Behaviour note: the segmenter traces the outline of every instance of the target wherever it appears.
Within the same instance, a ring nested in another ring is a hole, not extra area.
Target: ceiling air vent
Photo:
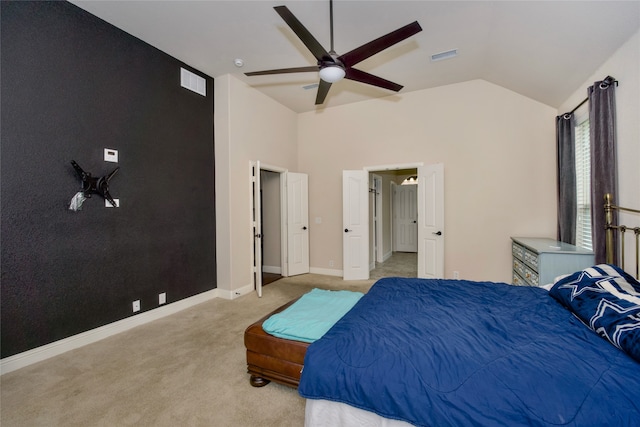
[[[458,53],[457,49],[453,49],[451,50],[431,55],[431,60],[434,61],[438,61],[447,59],[455,57],[459,54]]]
[[[181,86],[185,88],[195,92],[203,96],[206,96],[206,80],[203,78],[181,67]]]

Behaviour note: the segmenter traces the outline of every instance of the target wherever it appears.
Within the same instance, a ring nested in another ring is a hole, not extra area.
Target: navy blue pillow
[[[557,281],[548,293],[566,307],[587,326],[635,359],[640,362],[640,283],[623,270],[615,266],[606,264],[601,264],[575,273]]]

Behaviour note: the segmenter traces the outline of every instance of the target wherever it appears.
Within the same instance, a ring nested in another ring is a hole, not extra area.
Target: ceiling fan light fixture
[[[333,83],[337,82],[341,80],[345,77],[346,72],[343,68],[337,65],[330,65],[320,69],[319,74],[320,78],[328,83]]]

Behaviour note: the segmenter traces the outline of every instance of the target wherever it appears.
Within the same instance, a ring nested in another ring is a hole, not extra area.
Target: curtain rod
[[[610,76],[607,76],[601,83],[600,85],[602,89],[606,88],[612,84],[614,84],[618,87],[618,81],[614,78]],[[567,118],[572,115],[575,111],[587,102],[589,98],[587,97],[582,101],[573,109],[569,112],[562,115],[566,118]]]

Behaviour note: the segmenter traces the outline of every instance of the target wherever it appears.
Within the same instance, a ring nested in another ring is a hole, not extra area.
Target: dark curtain
[[[557,239],[560,241],[571,244],[575,244],[576,240],[576,217],[577,211],[576,188],[575,151],[575,120],[572,112],[556,117],[557,168],[557,198],[558,216]]]
[[[617,199],[616,133],[615,114],[615,79],[608,77],[602,81],[595,82],[593,86],[588,88],[591,153],[591,204],[593,249],[596,263],[602,263],[606,262],[605,218],[603,204],[605,193],[611,193],[614,197],[614,204]],[[617,243],[614,241],[614,263],[618,264]],[[614,212],[614,220],[617,224],[617,218]]]

